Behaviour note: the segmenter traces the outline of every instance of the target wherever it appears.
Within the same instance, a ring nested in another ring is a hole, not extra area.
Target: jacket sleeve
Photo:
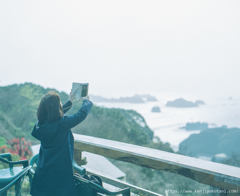
[[[63,112],[64,114],[71,108],[72,104],[73,103],[69,100],[67,100],[63,105]]]
[[[62,123],[63,123],[63,124],[66,129],[70,129],[74,127],[83,121],[87,116],[91,109],[93,104],[92,103],[92,102],[88,100],[84,100],[81,107],[78,112],[73,115],[69,116],[64,116]]]

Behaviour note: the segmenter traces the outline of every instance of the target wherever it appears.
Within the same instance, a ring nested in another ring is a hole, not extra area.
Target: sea
[[[208,123],[210,128],[225,126],[229,128],[236,127],[240,128],[240,95],[230,96],[222,95],[218,96],[210,95],[205,95],[185,93],[186,94],[168,93],[156,93],[151,95],[157,98],[158,102],[132,103],[113,103],[107,102],[99,103],[93,103],[101,107],[110,108],[119,108],[129,110],[134,110],[141,114],[144,118],[146,122],[150,129],[154,131],[154,135],[159,137],[162,142],[168,142],[176,153],[179,148],[179,144],[184,140],[188,138],[192,134],[196,134],[200,133],[200,130],[192,131],[188,131],[180,128],[183,127],[189,122],[203,122]],[[197,100],[201,100],[205,102],[205,104],[198,107],[186,108],[179,108],[167,107],[166,104],[168,101],[172,101],[178,98],[184,98],[185,100],[194,102]],[[150,110],[155,106],[159,106],[161,111],[160,113],[154,113]]]

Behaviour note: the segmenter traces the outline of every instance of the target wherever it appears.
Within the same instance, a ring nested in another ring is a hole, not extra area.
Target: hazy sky
[[[8,84],[30,82],[68,92],[71,88],[72,82],[90,82],[90,94],[106,96],[118,96],[146,92],[181,92],[222,93],[228,96],[239,93],[240,71],[240,0],[201,0],[197,1],[191,0],[110,0],[94,0],[80,1],[66,0],[16,1],[0,0],[0,85],[4,86]]]

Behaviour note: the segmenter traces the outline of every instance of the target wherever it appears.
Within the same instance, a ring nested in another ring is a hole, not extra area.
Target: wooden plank
[[[99,176],[102,180],[104,182],[108,184],[112,185],[121,189],[126,188],[130,188],[132,193],[134,193],[138,195],[156,196],[164,196],[157,193],[141,188],[127,183],[111,177],[107,175],[99,174],[98,172],[97,176]],[[89,169],[88,169],[87,173],[89,174],[96,175],[94,172]]]
[[[168,171],[173,173],[182,175],[189,178],[199,182],[205,184],[223,189],[230,190],[235,190],[240,189],[240,168],[212,162],[190,157],[167,152],[149,148],[128,144],[94,137],[76,134],[74,134],[75,142],[75,149],[76,149],[93,153],[114,159],[131,163],[141,166],[154,169]]]

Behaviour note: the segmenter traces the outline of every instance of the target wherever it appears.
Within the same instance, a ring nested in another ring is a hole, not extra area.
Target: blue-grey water
[[[136,111],[142,115],[145,119],[148,126],[153,130],[155,135],[159,137],[163,142],[169,142],[174,150],[177,151],[179,145],[183,140],[187,138],[192,134],[201,132],[199,131],[188,131],[178,128],[184,126],[188,122],[205,122],[209,123],[209,127],[219,127],[225,125],[228,127],[240,127],[240,96],[237,96],[230,98],[230,96],[204,96],[185,94],[181,96],[181,95],[170,93],[163,93],[159,94],[151,94],[158,99],[158,102],[148,102],[140,104],[124,103],[96,103],[96,105],[109,108],[113,108],[132,109]],[[166,103],[180,97],[190,101],[195,101],[199,99],[204,101],[206,105],[200,105],[199,107],[189,108],[177,108],[165,107]],[[151,110],[153,106],[159,106],[161,109],[161,113],[152,113]]]

